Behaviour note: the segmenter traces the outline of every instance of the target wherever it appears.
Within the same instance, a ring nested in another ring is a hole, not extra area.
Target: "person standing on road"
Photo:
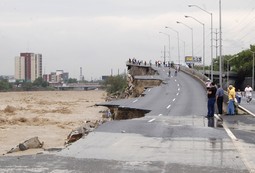
[[[224,90],[223,89],[219,84],[216,92],[216,101],[218,110],[218,114],[222,115],[223,102]]]
[[[241,102],[242,94],[239,88],[236,93],[236,98],[239,105]]]
[[[216,92],[217,90],[214,83],[212,82],[208,88],[207,89],[208,104],[207,105],[208,111],[207,115],[208,121],[208,126],[210,127],[214,127],[214,109],[216,97]]]
[[[244,91],[245,91],[245,95],[247,99],[247,103],[249,103],[252,99],[252,93],[253,89],[248,85],[247,85]]]
[[[174,75],[177,76],[177,68],[175,68],[175,72]]]
[[[227,115],[234,115],[234,109],[235,95],[235,88],[231,85],[229,85],[228,90],[228,101],[229,99],[228,104]]]

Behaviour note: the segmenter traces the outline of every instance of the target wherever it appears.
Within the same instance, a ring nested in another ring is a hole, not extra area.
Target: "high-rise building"
[[[39,77],[42,77],[42,56],[41,54],[27,53],[20,53],[20,56],[15,57],[15,79],[17,80],[21,80],[28,81],[32,82]]]

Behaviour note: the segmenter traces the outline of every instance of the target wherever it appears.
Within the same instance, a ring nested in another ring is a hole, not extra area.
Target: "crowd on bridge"
[[[207,115],[208,121],[208,126],[210,127],[214,127],[214,120],[215,106],[216,102],[218,115],[220,117],[223,113],[223,100],[224,92],[223,88],[219,85],[218,86],[213,83],[214,82],[210,82],[206,84],[207,86],[207,93],[208,101],[207,105],[208,111]],[[237,91],[236,89],[233,85],[229,85],[227,89],[228,102],[227,107],[226,114],[224,115],[233,115],[237,114],[237,110],[238,104],[242,103],[241,102],[241,97],[246,97],[246,103],[250,103],[252,99],[252,95],[253,89],[248,85],[247,85],[242,93],[239,88]]]
[[[140,65],[144,65],[144,66],[148,65],[150,66],[152,65],[152,61],[150,59],[148,63],[146,60],[138,60],[135,58],[129,58],[128,62],[131,64]],[[163,62],[159,60],[158,60],[156,61],[155,62],[155,66],[158,67],[173,67],[174,65],[173,61],[172,63],[169,61],[163,61]]]

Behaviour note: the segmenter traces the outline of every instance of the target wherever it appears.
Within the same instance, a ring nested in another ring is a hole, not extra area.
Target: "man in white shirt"
[[[252,93],[253,89],[248,85],[247,85],[244,91],[245,91],[245,94],[247,99],[247,103],[249,103],[252,99]]]

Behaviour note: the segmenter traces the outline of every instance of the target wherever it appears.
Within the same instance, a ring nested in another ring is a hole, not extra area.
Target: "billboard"
[[[202,61],[202,57],[195,57],[189,56],[185,56],[185,62],[188,63],[201,63]]]

